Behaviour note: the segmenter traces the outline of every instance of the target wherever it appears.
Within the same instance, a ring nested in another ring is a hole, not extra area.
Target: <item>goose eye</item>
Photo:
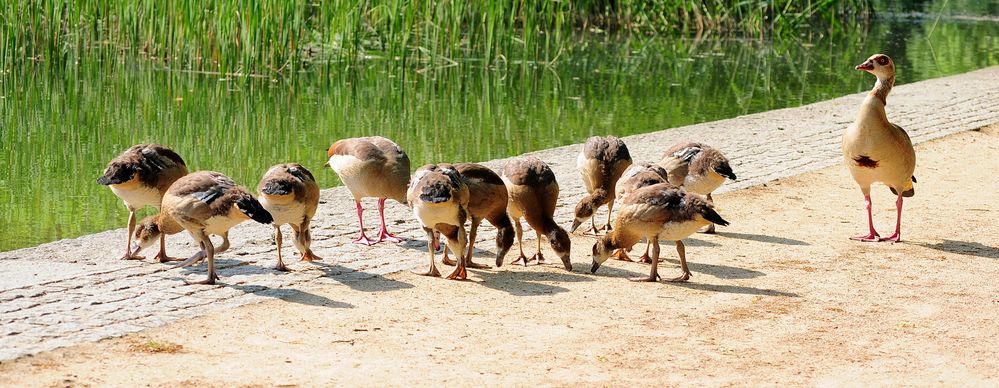
[[[882,56],[877,58],[876,61],[878,64],[883,66],[888,64],[888,60],[889,61],[887,57]]]

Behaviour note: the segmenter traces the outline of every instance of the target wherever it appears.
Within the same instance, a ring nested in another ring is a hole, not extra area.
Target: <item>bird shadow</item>
[[[574,282],[593,281],[593,279],[569,272],[562,271],[554,272],[522,271],[499,269],[491,270],[470,270],[481,277],[483,281],[475,283],[488,288],[503,291],[515,296],[537,296],[561,293],[570,291],[566,288],[545,282]]]
[[[698,290],[726,293],[755,295],[793,297],[801,297],[796,293],[750,287],[731,285],[721,285],[693,282],[671,282],[670,284],[679,287]]]
[[[266,259],[258,261],[247,261],[229,258],[220,258],[216,257],[214,261],[216,272],[219,276],[224,277],[240,275],[266,275],[264,274],[279,275],[287,273],[275,269],[276,259],[270,260]],[[207,261],[204,260],[196,264],[178,268],[184,276],[195,274],[207,274]],[[175,264],[169,264],[168,265],[175,266]]]
[[[719,244],[711,241],[689,237],[682,240],[685,246],[696,247],[716,247],[720,246]],[[644,252],[649,241],[647,238],[643,238],[638,242],[634,244],[628,252],[629,254],[633,252]],[[660,240],[661,247],[671,246],[675,243],[671,240]]]
[[[413,288],[412,284],[392,279],[389,279],[379,275],[357,270],[337,264],[332,264],[315,261],[310,263],[324,272],[324,276],[335,279],[354,290],[368,292],[394,291],[399,290]]]
[[[332,308],[354,308],[355,306],[348,303],[332,300],[323,296],[292,288],[272,288],[264,286],[239,284],[224,284],[224,286],[239,290],[248,293],[280,299],[284,301],[305,305]]]
[[[693,238],[688,237],[683,240],[684,245],[694,247],[716,247],[720,246],[719,244],[706,240],[699,239]],[[667,242],[667,240],[662,240],[661,244],[663,242]]]
[[[424,238],[413,238],[398,236],[402,241],[398,243],[387,242],[376,243],[369,246],[363,244],[359,244],[354,242],[355,237],[351,236],[337,235],[329,238],[314,241],[319,242],[323,245],[315,244],[312,247],[317,254],[323,255],[322,251],[329,249],[335,249],[344,246],[355,246],[361,249],[373,249],[385,246],[394,247],[425,252],[427,251],[427,240]],[[341,238],[346,239],[346,241],[337,241]],[[371,235],[369,238],[373,238]]]
[[[694,263],[688,261],[688,267],[694,273],[702,273],[723,279],[750,279],[765,276],[766,273],[758,271],[737,267],[721,265]],[[639,273],[619,268],[602,266],[595,275],[597,276],[626,277],[635,277],[644,275],[647,273]],[[659,264],[658,270],[662,276],[663,271],[670,271],[674,268],[679,268],[679,261],[676,259],[664,259]],[[603,268],[607,268],[606,272]]]
[[[592,273],[591,276],[601,277],[616,278],[620,278],[637,277],[647,275],[649,272],[641,273],[617,267],[612,266],[602,265],[597,271],[596,273]]]
[[[385,278],[376,274],[372,274],[336,264],[331,264],[315,261],[309,263],[323,272],[323,276],[334,279],[343,284],[355,290],[367,292],[389,291],[413,288],[412,284]],[[277,270],[272,266],[261,266],[256,263],[233,259],[220,259],[215,259],[216,271],[223,279],[223,284],[225,277],[239,275],[255,275],[270,274],[279,276],[285,273]],[[206,276],[207,268],[206,261],[199,264],[180,268],[184,276],[195,274],[201,274]],[[263,286],[252,286],[254,287],[267,288]],[[381,282],[373,282],[378,278]]]
[[[728,232],[717,232],[716,234],[722,237],[747,240],[776,244],[801,246],[810,245],[809,243],[803,241],[787,238],[765,235],[744,233]]]
[[[731,266],[711,264],[697,263],[688,261],[688,266],[692,272],[709,274],[715,277],[725,279],[750,279],[765,276],[766,273],[754,270]],[[675,259],[665,259],[664,263],[672,263],[679,267],[679,260]]]
[[[404,238],[402,242],[395,244],[397,246],[410,250],[424,252],[428,252],[428,240],[424,238]]]
[[[975,256],[995,259],[999,259],[999,248],[989,246],[976,242],[971,242],[955,240],[948,240],[946,239],[939,242],[931,244],[927,243],[917,242],[911,243],[919,246],[932,249],[954,254]]]

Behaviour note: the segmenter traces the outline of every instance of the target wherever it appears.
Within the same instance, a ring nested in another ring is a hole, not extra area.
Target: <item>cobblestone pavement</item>
[[[120,261],[124,228],[0,254],[0,361],[70,345],[123,335],[221,309],[305,292],[312,284],[333,283],[375,292],[364,279],[427,265],[426,243],[422,232],[405,206],[393,203],[386,208],[391,230],[406,238],[405,243],[366,247],[350,244],[356,233],[356,220],[350,195],[342,188],[324,189],[314,228],[313,250],[326,260],[308,264],[286,259],[294,271],[286,274],[272,269],[276,259],[271,227],[246,223],[231,231],[233,248],[217,257],[222,284],[214,286],[186,286],[182,279],[201,280],[205,275],[205,265],[175,270],[170,265],[143,261]],[[857,94],[796,108],[789,108],[625,138],[635,160],[658,160],[662,151],[677,141],[696,140],[712,144],[728,155],[740,180],[725,185],[721,191],[738,189],[821,168],[840,162],[839,145],[842,130],[851,123],[864,94]],[[896,87],[889,99],[888,113],[892,120],[908,130],[915,143],[999,122],[999,66],[969,73]],[[579,144],[533,153],[553,166],[563,191],[556,217],[568,225],[573,207],[584,191],[574,167]],[[181,234],[168,239],[172,255],[185,256],[196,252],[188,236]],[[484,225],[477,246],[491,251],[492,228]],[[366,201],[368,228],[377,226],[373,199]],[[505,160],[496,160],[483,163],[498,170]],[[286,240],[287,258],[295,257],[295,248]],[[575,254],[573,260],[589,262],[588,255]],[[397,287],[412,287],[401,282]]]

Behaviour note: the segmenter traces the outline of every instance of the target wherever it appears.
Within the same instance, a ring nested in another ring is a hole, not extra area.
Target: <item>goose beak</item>
[[[496,254],[496,259],[495,264],[496,262],[496,267],[501,267],[504,261],[505,255],[508,253],[509,249],[500,249]]]
[[[591,269],[590,270],[591,274],[595,274],[595,273],[599,268],[601,265],[600,263],[595,260],[593,260]]]
[[[570,273],[572,270],[572,265],[570,259],[569,254],[565,254],[565,255],[560,257],[564,265],[565,270],[569,271]]]
[[[874,69],[874,64],[870,61],[865,61],[865,62],[855,67],[856,70],[865,71],[870,71]]]
[[[576,219],[574,220],[569,232],[572,233],[574,233],[578,228],[581,225],[582,221],[578,219]]]

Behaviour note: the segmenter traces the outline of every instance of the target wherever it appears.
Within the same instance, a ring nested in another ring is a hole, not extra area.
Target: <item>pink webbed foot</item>
[[[399,243],[403,241],[403,240],[392,234],[388,232],[383,227],[379,232],[379,234],[377,242],[381,242],[388,241],[394,243]]]
[[[900,238],[900,234],[901,233],[897,232],[892,235],[888,237],[884,238],[881,238],[880,241],[889,242],[893,242],[893,243],[901,241]]]
[[[872,231],[872,232],[866,235],[862,235],[854,236],[850,238],[851,240],[867,242],[877,242],[882,240],[877,232]]]
[[[369,246],[376,244],[377,242],[366,237],[366,235],[362,232],[361,236],[352,242],[356,244],[361,244]]]

